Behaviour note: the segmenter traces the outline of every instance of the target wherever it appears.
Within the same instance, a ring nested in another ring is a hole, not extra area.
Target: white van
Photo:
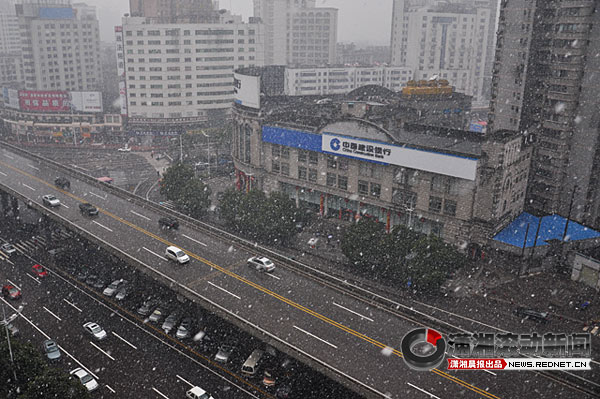
[[[254,376],[256,373],[261,359],[265,351],[259,349],[255,349],[244,363],[241,369],[242,374],[249,376]]]
[[[166,248],[165,255],[167,258],[178,262],[178,263],[183,264],[189,262],[189,256],[182,251],[181,249],[174,246],[170,246]]]
[[[190,399],[213,399],[213,397],[204,390],[198,386],[194,386],[194,387],[187,391],[186,393],[186,397]]]

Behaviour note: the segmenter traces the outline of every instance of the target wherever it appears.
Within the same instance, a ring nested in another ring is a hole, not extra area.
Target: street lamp
[[[8,330],[8,324],[17,317],[16,313],[10,317],[10,320],[7,320],[4,305],[2,305],[3,316],[2,323],[3,324],[4,324],[7,340],[10,358],[11,364],[12,364],[13,374],[15,382],[17,381],[16,368],[14,364],[14,359],[10,338],[10,334]],[[23,308],[23,306],[19,306],[18,310],[19,314]]]
[[[211,176],[211,163],[210,144],[209,137],[202,129],[202,133],[207,139],[207,155],[208,173],[208,177],[210,180]]]

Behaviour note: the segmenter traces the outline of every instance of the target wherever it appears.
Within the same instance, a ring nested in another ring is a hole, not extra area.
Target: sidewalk
[[[144,157],[153,168],[162,176],[166,170],[170,165],[170,160],[162,155],[159,161],[156,158],[157,153],[152,156],[152,152],[133,152],[137,155]]]

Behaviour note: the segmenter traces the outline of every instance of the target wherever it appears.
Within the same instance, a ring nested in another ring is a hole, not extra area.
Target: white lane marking
[[[41,284],[41,281],[37,278],[33,276],[29,275],[31,274],[25,274],[29,277],[35,281],[36,283]]]
[[[439,397],[432,394],[423,389],[412,384],[408,382],[407,383],[407,384],[415,389],[416,389],[428,395],[429,397],[437,399],[441,399]]]
[[[192,384],[188,381],[186,380],[182,377],[177,374],[176,373],[176,377],[186,383],[192,387],[195,385],[193,384]]]
[[[4,260],[12,265],[15,265],[11,260],[7,258],[7,259]]]
[[[152,254],[162,259],[163,260],[167,259],[165,257],[158,254],[150,250],[145,247],[142,247],[143,249]]]
[[[163,398],[168,399],[170,399],[167,396],[155,388],[153,386],[152,389],[154,391],[163,397]]]
[[[497,376],[497,374],[488,370],[483,369],[483,371],[493,375],[496,376]]]
[[[36,191],[37,190],[28,185],[24,183],[21,183],[22,185],[32,190],[32,191]]]
[[[61,202],[60,205],[68,209],[69,209],[69,206],[68,206]]]
[[[338,348],[337,346],[328,342],[313,334],[294,325],[293,327],[302,332],[324,343],[336,349]]]
[[[80,312],[81,312],[83,311],[74,304],[68,301],[67,299],[63,298],[63,302],[64,301],[74,308]]]
[[[132,210],[130,210],[130,212],[149,221],[151,220],[151,219],[134,211]]]
[[[9,176],[5,173],[1,172],[0,173],[1,174],[4,176]]]
[[[16,288],[20,290],[22,289],[15,283],[8,279],[6,281],[10,284],[14,286]]]
[[[94,343],[90,341],[89,343],[109,358],[114,361],[115,359],[109,354],[103,350],[98,346]]]
[[[110,232],[112,232],[114,231],[109,228],[101,224],[96,221],[91,221],[94,223],[105,229]]]
[[[267,276],[274,278],[278,280],[282,279],[281,278],[271,273],[267,273],[266,272]]]
[[[108,385],[105,385],[106,388],[110,390],[113,394],[117,392]]]
[[[112,334],[127,344],[131,347],[136,350],[138,349],[137,347],[126,340],[113,331]]]
[[[208,281],[207,283],[220,290],[227,293],[232,296],[238,299],[240,299],[242,298],[232,293],[217,285],[212,283],[213,282]]]
[[[27,250],[22,247],[21,247],[19,243],[15,243],[14,245],[17,250],[22,254],[26,253],[24,252]]]
[[[13,159],[15,158],[7,154],[5,154],[6,157],[12,159]]]
[[[93,195],[103,200],[107,199],[93,192],[89,192],[89,194]]]
[[[39,171],[40,169],[37,167],[30,164],[27,164],[27,166],[28,166]]]
[[[184,234],[182,234],[183,237],[188,238],[188,239],[197,243],[204,246],[206,246],[208,245],[204,243],[199,241]]]
[[[359,313],[345,307],[341,305],[334,302],[333,301],[333,305],[345,310],[358,316],[369,321],[374,322],[374,320]]]
[[[43,308],[45,310],[51,315],[57,319],[57,320],[61,321],[63,320],[47,308],[44,305]]]

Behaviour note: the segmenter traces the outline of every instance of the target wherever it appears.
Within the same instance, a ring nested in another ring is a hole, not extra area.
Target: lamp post
[[[210,180],[211,176],[211,163],[210,144],[209,137],[202,129],[202,133],[207,139],[207,155],[208,173],[208,177]]]
[[[4,305],[2,305],[3,317],[2,323],[4,324],[7,340],[10,358],[11,364],[12,364],[13,376],[16,384],[17,380],[16,369],[14,363],[14,359],[10,338],[10,334],[8,330],[8,325],[10,321],[6,320],[6,315]],[[20,307],[19,311],[23,309]]]

